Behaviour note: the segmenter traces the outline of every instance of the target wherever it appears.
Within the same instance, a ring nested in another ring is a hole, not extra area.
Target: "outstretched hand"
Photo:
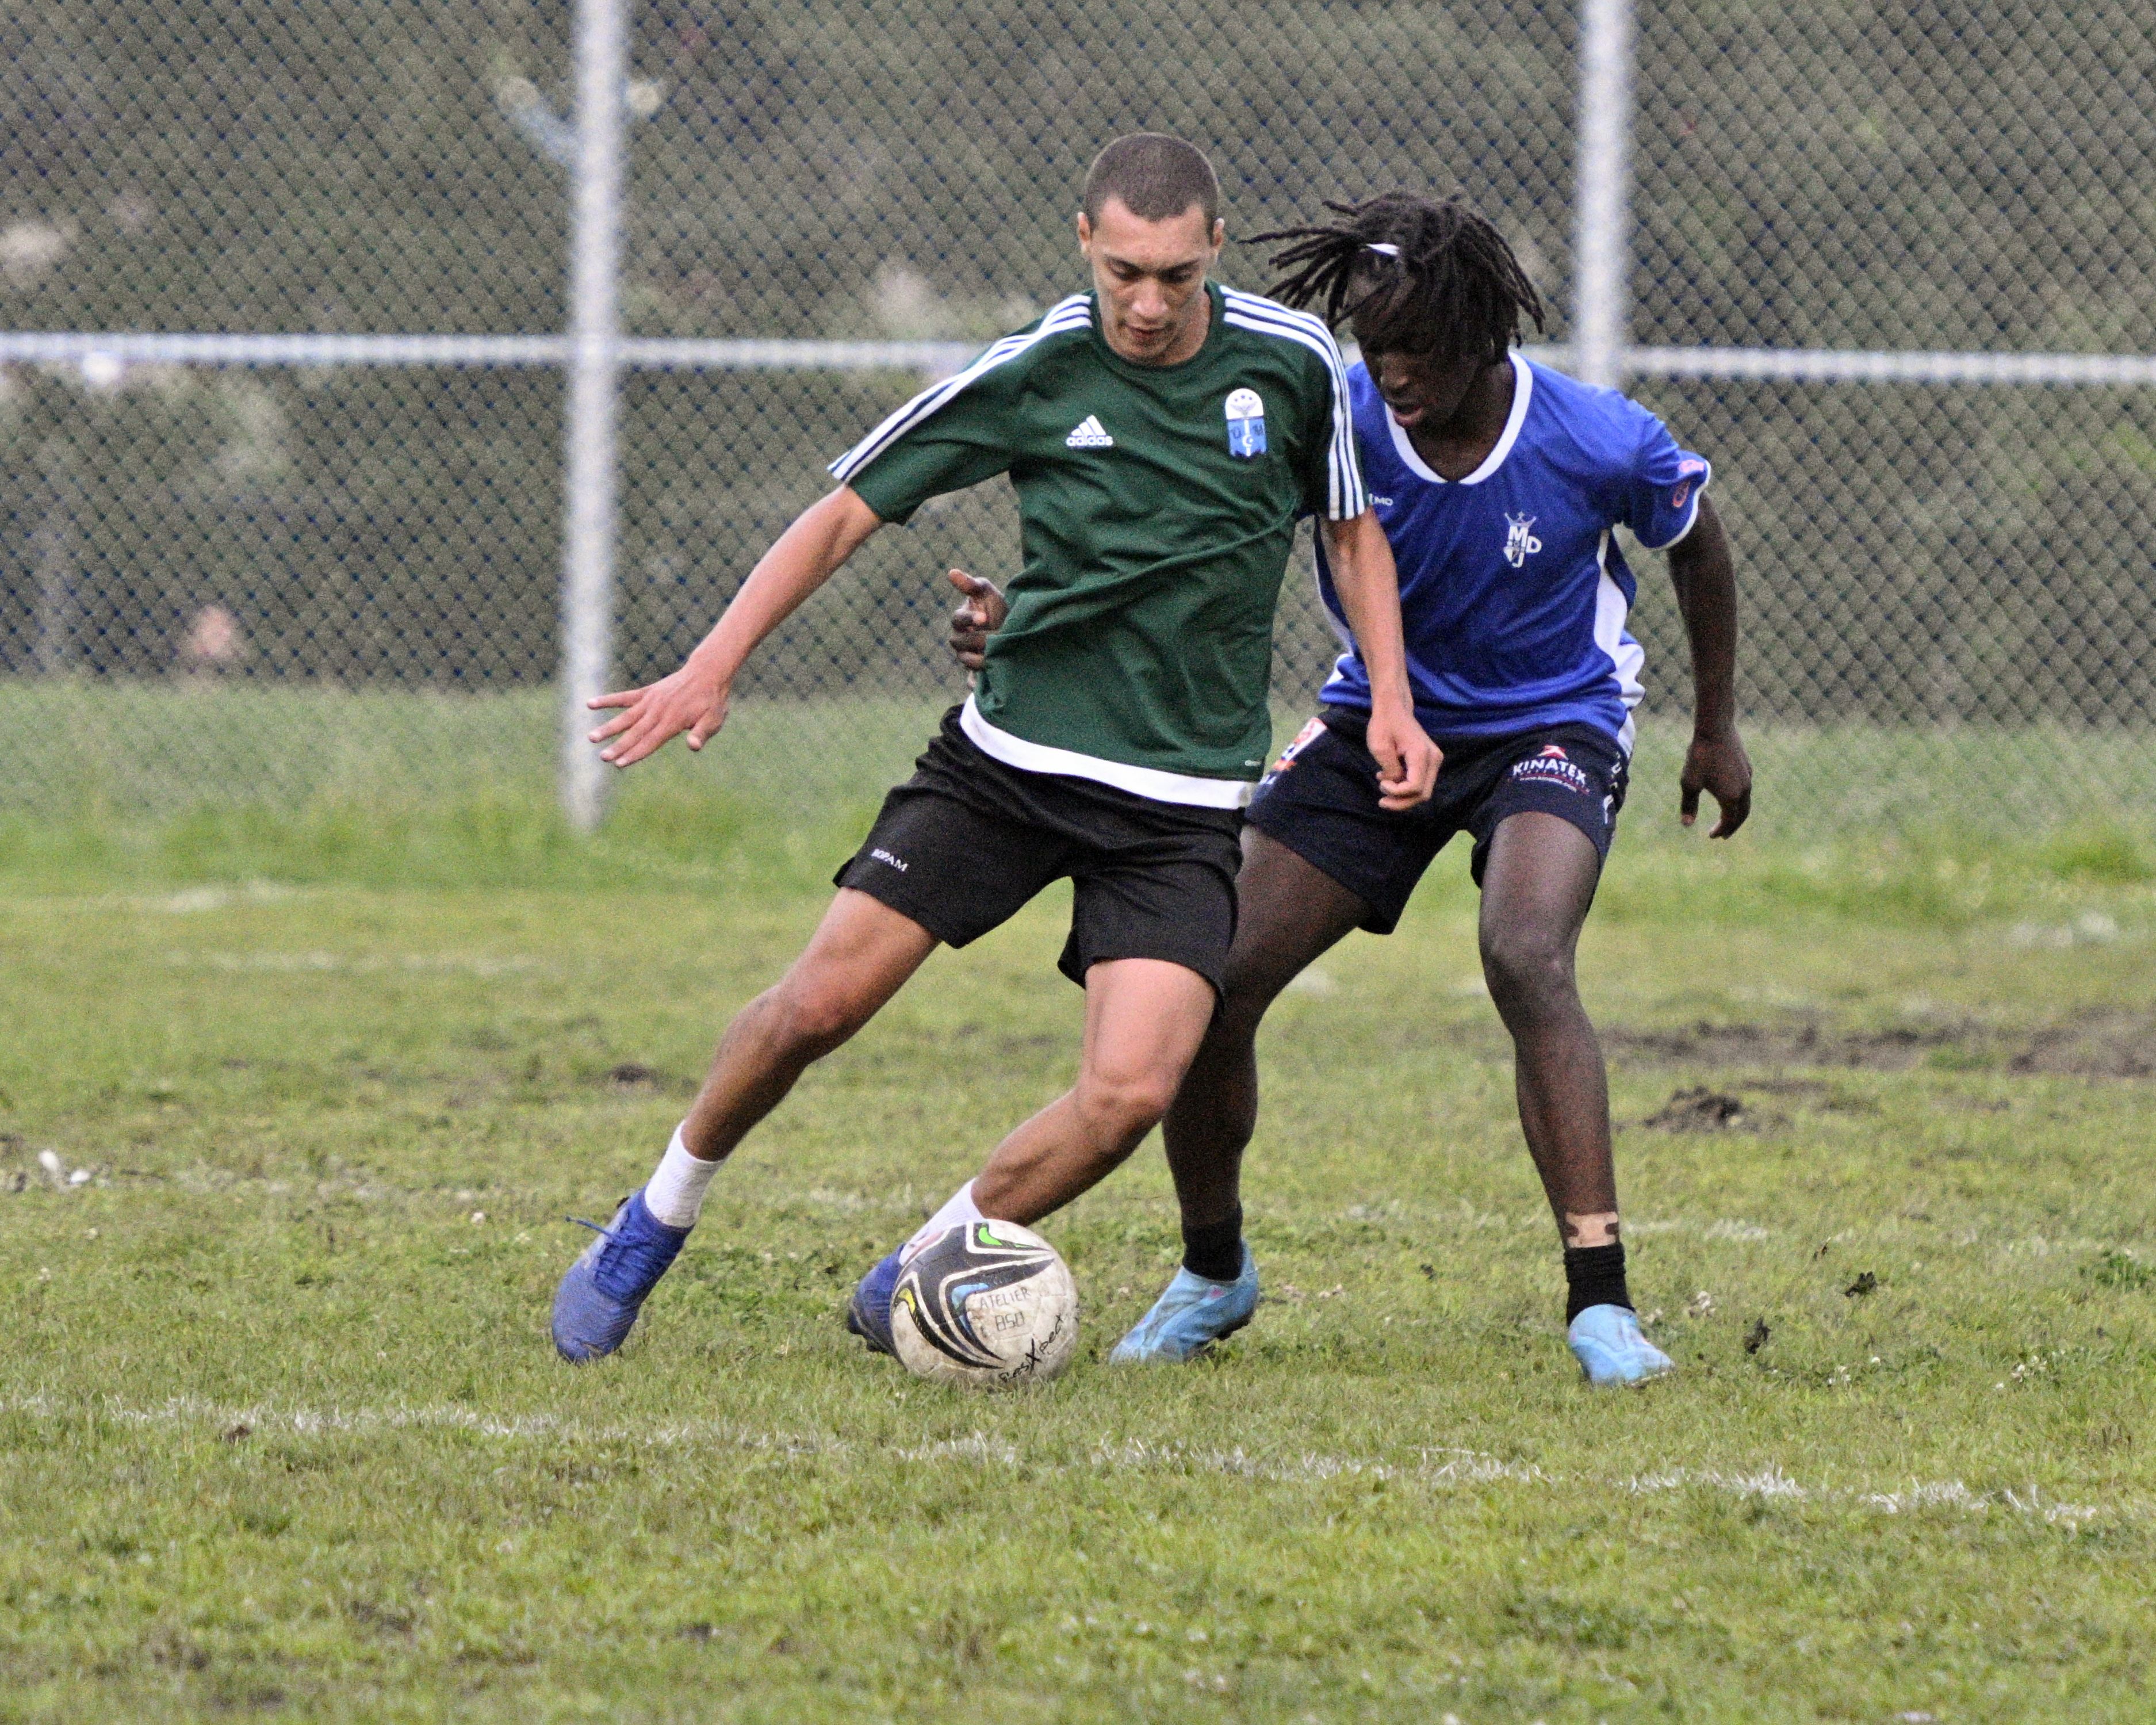
[[[1708,836],[1717,839],[1730,837],[1746,822],[1750,810],[1753,773],[1748,757],[1734,729],[1717,736],[1693,737],[1681,775],[1681,822],[1687,829],[1696,824],[1702,789],[1715,799],[1721,814]]]
[[[952,568],[946,578],[964,598],[951,614],[949,644],[955,655],[968,670],[978,671],[983,664],[987,639],[1007,619],[1009,607],[1003,593],[992,582]]]
[[[589,733],[589,742],[613,745],[602,750],[601,760],[623,769],[654,753],[677,734],[687,732],[689,748],[697,751],[721,728],[727,712],[729,689],[698,673],[693,659],[665,678],[642,688],[598,696],[587,702],[589,709],[623,709],[617,716]]]

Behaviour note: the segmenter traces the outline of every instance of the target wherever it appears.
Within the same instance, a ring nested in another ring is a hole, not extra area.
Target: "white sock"
[[[973,1182],[968,1182],[901,1247],[901,1263],[908,1260],[922,1247],[952,1226],[986,1219],[973,1199]]]
[[[685,1230],[693,1227],[700,1217],[707,1188],[721,1163],[695,1158],[687,1149],[678,1126],[660,1165],[644,1189],[644,1202],[655,1219],[669,1227]]]

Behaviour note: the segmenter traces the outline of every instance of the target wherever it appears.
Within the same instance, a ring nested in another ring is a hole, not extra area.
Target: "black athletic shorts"
[[[890,791],[867,839],[834,877],[834,885],[865,891],[957,948],[998,927],[1054,880],[1069,875],[1075,884],[1072,925],[1059,968],[1081,987],[1092,963],[1139,957],[1176,963],[1200,974],[1219,992],[1235,927],[1241,813],[1163,803],[1084,778],[1019,770],[990,757],[963,733],[954,706],[906,782]]]
[[[1307,724],[1267,773],[1249,811],[1249,821],[1363,901],[1371,912],[1361,927],[1378,935],[1393,932],[1415,886],[1440,850],[1459,831],[1470,831],[1476,841],[1471,864],[1474,880],[1481,884],[1495,830],[1506,817],[1529,809],[1553,814],[1577,826],[1605,860],[1627,787],[1628,760],[1613,739],[1590,726],[1570,723],[1496,737],[1441,741],[1445,756],[1430,801],[1412,810],[1395,813],[1381,808],[1374,761],[1363,743],[1367,714],[1330,707]]]

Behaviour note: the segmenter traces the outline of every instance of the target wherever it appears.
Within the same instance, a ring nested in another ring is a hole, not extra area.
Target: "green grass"
[[[1085,1352],[1061,1383],[1008,1399],[937,1392],[858,1352],[837,1321],[850,1281],[1071,1072],[1081,998],[1055,974],[1056,902],[931,970],[852,1046],[820,1068],[720,1178],[706,1224],[622,1359],[575,1372],[551,1358],[544,1313],[578,1230],[647,1171],[720,1024],[797,949],[883,762],[831,768],[827,801],[793,810],[656,773],[595,845],[569,840],[526,787],[444,809],[352,790],[292,809],[18,822],[0,860],[0,1178],[9,1338],[0,1357],[0,1719],[1432,1720],[2145,1719],[2156,1522],[2156,1202],[2148,1179],[2156,1030],[2145,984],[2156,912],[2139,834],[2094,826],[2011,842],[1793,835],[1713,850],[1672,831],[1667,755],[1649,759],[1582,961],[1609,1047],[1636,1295],[1684,1372],[1635,1394],[1587,1393],[1561,1346],[1554,1243],[1512,1121],[1508,1055],[1476,977],[1462,859],[1445,858],[1393,940],[1353,939],[1283,1002],[1265,1036],[1267,1109],[1250,1167],[1251,1231],[1270,1295],[1247,1336],[1207,1366],[1128,1376],[1098,1363],[1175,1261],[1173,1215],[1156,1149],[1050,1225],[1088,1299]],[[1702,1085],[1743,1104],[1726,1130],[1650,1128]]]
[[[270,682],[104,681],[0,677],[0,833],[29,824],[86,842],[141,842],[176,823],[251,810],[275,819],[400,816],[406,828],[505,806],[542,809],[552,796],[557,716],[550,689],[465,696]],[[1960,844],[2097,832],[2082,861],[2092,871],[2148,878],[2156,863],[2156,732],[2041,723],[2013,727],[1751,724],[1745,733],[1759,775],[1756,833],[1791,845],[1890,833],[1950,834]],[[624,812],[718,799],[748,824],[802,827],[805,818],[872,803],[909,763],[957,685],[947,695],[791,701],[743,698],[720,739],[698,759],[676,749],[642,769],[622,787]],[[1641,726],[1640,781],[1659,784],[1681,755],[1681,731],[1674,721],[1650,719]],[[1291,737],[1308,711],[1298,697],[1278,708],[1276,736]],[[2124,852],[2103,850],[2123,820],[2134,839]]]

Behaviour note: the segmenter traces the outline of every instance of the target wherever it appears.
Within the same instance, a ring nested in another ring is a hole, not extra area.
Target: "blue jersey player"
[[[1358,454],[1398,568],[1415,712],[1445,755],[1431,801],[1405,813],[1380,808],[1375,764],[1363,745],[1369,683],[1320,555],[1320,589],[1347,645],[1311,721],[1277,760],[1247,813],[1238,922],[1221,1007],[1163,1124],[1187,1244],[1183,1269],[1112,1358],[1184,1359],[1248,1322],[1257,1301],[1257,1269],[1240,1237],[1240,1165],[1258,1113],[1255,1033],[1270,1004],[1295,976],[1353,929],[1389,933],[1436,852],[1460,832],[1471,838],[1484,975],[1514,1045],[1521,1122],[1564,1246],[1568,1342],[1590,1382],[1621,1384],[1660,1374],[1671,1363],[1640,1333],[1625,1281],[1603,1055],[1574,984],[1574,951],[1625,795],[1643,652],[1625,628],[1635,588],[1613,530],[1666,554],[1694,661],[1694,737],[1681,776],[1681,819],[1691,824],[1703,790],[1721,806],[1714,837],[1732,834],[1748,816],[1752,773],[1733,721],[1734,580],[1727,542],[1706,491],[1709,465],[1680,448],[1654,415],[1614,391],[1589,387],[1513,352],[1523,316],[1542,324],[1540,299],[1496,228],[1460,203],[1394,193],[1335,210],[1337,223],[1262,237],[1295,242],[1275,262],[1295,270],[1275,296],[1350,323],[1364,357],[1349,374]],[[987,583],[953,576],[973,596],[957,614],[955,643],[967,658],[1001,608]]]

